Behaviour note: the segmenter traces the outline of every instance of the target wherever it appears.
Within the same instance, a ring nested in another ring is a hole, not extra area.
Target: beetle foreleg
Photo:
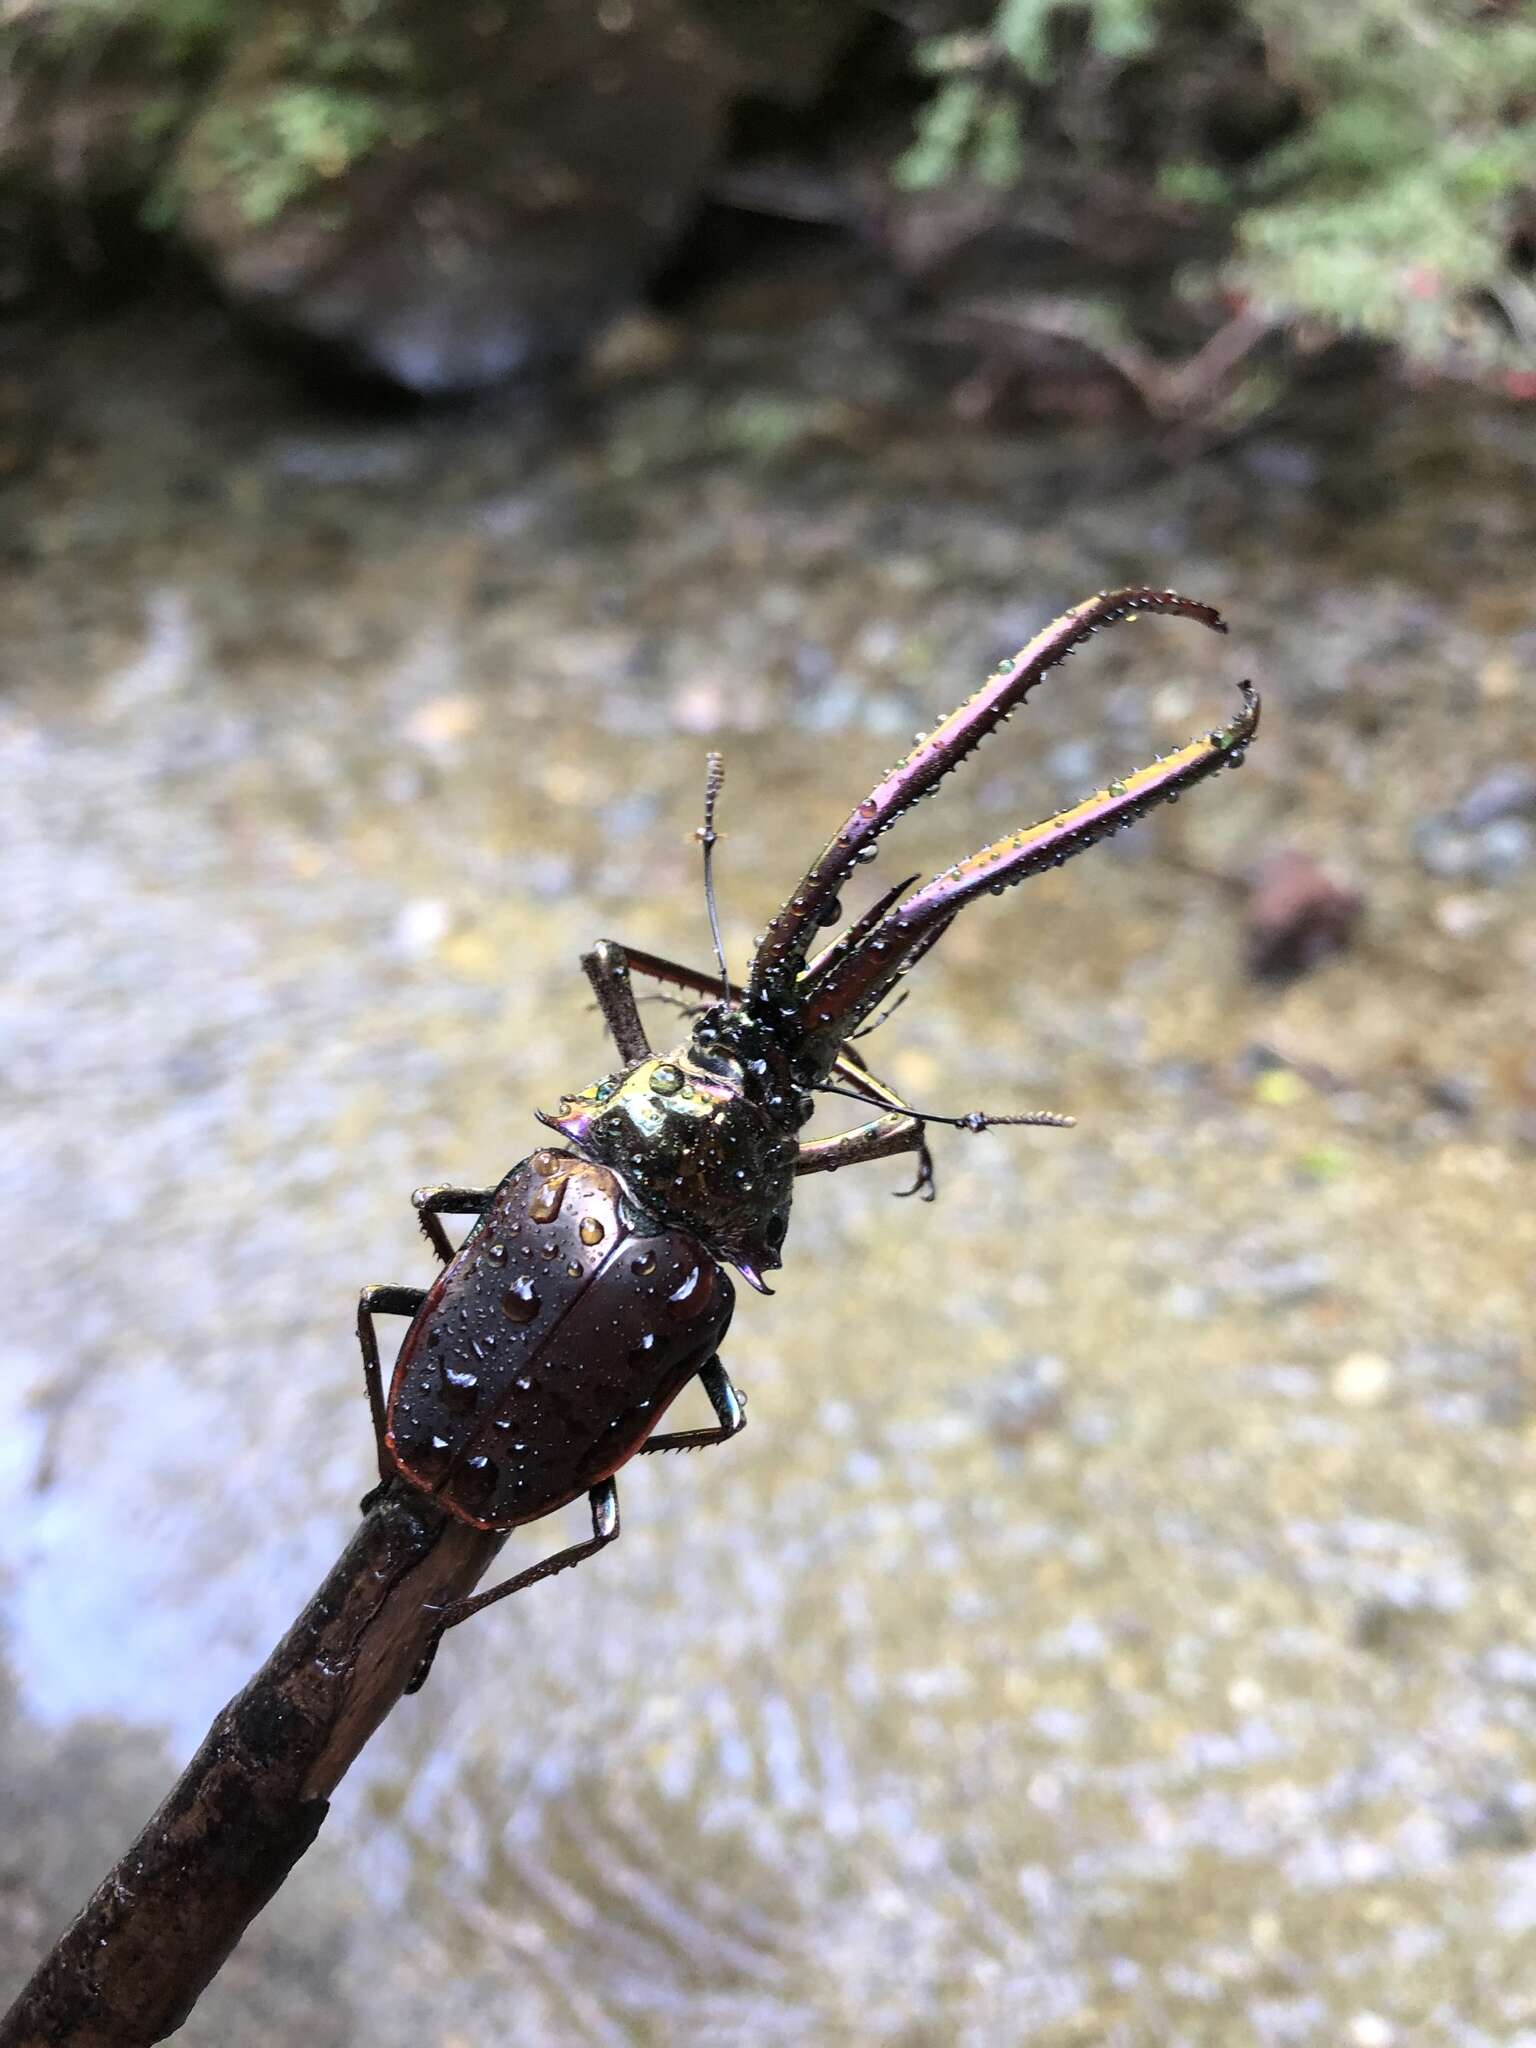
[[[593,1537],[550,1556],[489,1591],[444,1607],[419,1665],[405,1692],[416,1693],[426,1681],[443,1634],[482,1610],[586,1559],[617,1538],[620,1532],[618,1499],[615,1481],[610,1477],[589,1490]]]
[[[911,1107],[893,1087],[874,1073],[864,1062],[862,1055],[845,1045],[835,1063],[834,1072],[852,1083],[856,1091],[891,1110],[908,1113]],[[917,1171],[911,1187],[892,1191],[899,1198],[918,1196],[927,1203],[936,1199],[936,1176],[931,1152],[926,1139],[926,1129],[919,1119],[918,1160]]]
[[[443,1184],[420,1187],[413,1192],[412,1198],[422,1230],[446,1266],[456,1253],[438,1219],[442,1214],[482,1216],[491,1204],[495,1191],[491,1189],[475,1189]]]
[[[687,1451],[724,1443],[739,1433],[746,1426],[745,1397],[734,1386],[722,1361],[716,1355],[701,1369],[698,1376],[718,1419],[718,1427],[676,1432],[652,1438],[640,1446],[641,1452]]]
[[[725,992],[718,976],[618,942],[607,942],[622,959],[630,974],[645,977],[678,989],[697,994],[704,998],[703,1008],[721,999]],[[728,1000],[739,1000],[743,992],[740,986],[732,983]]]
[[[397,1285],[376,1285],[363,1288],[359,1301],[357,1326],[371,1416],[374,1429],[381,1481],[394,1477],[394,1469],[385,1452],[386,1418],[377,1336],[373,1319],[375,1314],[386,1313],[414,1318],[426,1299],[426,1289]],[[375,1496],[369,1494],[362,1505],[365,1512]]]
[[[932,1165],[921,1121],[896,1109],[854,1129],[822,1139],[801,1142],[793,1169],[796,1175],[837,1169],[915,1151],[919,1154],[919,1171],[913,1187],[900,1192],[919,1195],[926,1201],[934,1200],[935,1184]]]
[[[605,1021],[623,1060],[631,1062],[645,1058],[651,1050],[630,980],[630,968],[625,947],[604,939],[582,958],[581,964],[593,989]]]

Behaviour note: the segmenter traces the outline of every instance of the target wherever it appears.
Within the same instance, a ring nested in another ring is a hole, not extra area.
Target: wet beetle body
[[[964,907],[1065,861],[1225,767],[1238,765],[1258,727],[1259,699],[1246,682],[1233,719],[1032,826],[1005,836],[917,887],[903,881],[846,923],[839,896],[889,828],[1017,710],[1034,686],[1097,631],[1141,613],[1174,614],[1226,632],[1213,609],[1172,592],[1136,588],[1100,594],[1062,615],[914,746],[849,814],[760,939],[743,983],[730,980],[721,948],[709,869],[719,768],[713,761],[701,838],[719,974],[708,974],[605,940],[582,959],[622,1065],[540,1117],[562,1143],[530,1156],[492,1189],[432,1187],[415,1195],[422,1225],[445,1268],[430,1289],[387,1285],[364,1290],[357,1323],[384,1488],[409,1485],[473,1528],[504,1531],[588,1495],[593,1536],[442,1612],[418,1684],[443,1631],[491,1603],[583,1560],[619,1533],[615,1472],[634,1454],[724,1443],[744,1425],[744,1405],[718,1355],[735,1302],[727,1265],[765,1294],[764,1273],[779,1266],[798,1177],[911,1152],[918,1162],[913,1193],[933,1196],[926,1124],[1066,1123],[1054,1115],[938,1117],[917,1111],[872,1071],[853,1043]],[[643,975],[682,997],[693,1022],[686,1040],[659,1057],[651,1047],[631,983]],[[801,1139],[818,1091],[851,1096],[867,1108],[864,1123],[829,1138]],[[658,1418],[695,1375],[714,1408],[715,1426],[656,1435]],[[411,1318],[385,1402],[374,1318],[381,1313]],[[474,1219],[458,1251],[443,1231],[443,1215]]]
[[[567,1152],[546,1150],[521,1163],[497,1188],[490,1206],[431,1290],[399,1353],[387,1410],[386,1446],[399,1472],[459,1519],[481,1529],[503,1529],[550,1513],[607,1479],[640,1448],[673,1398],[712,1358],[730,1322],[735,1295],[728,1276],[695,1237],[675,1229],[639,1232],[614,1173]]]

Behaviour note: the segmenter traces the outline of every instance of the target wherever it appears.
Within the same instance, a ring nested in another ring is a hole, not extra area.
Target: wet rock
[[[1486,774],[1451,808],[1425,819],[1414,833],[1414,849],[1422,868],[1439,879],[1501,883],[1525,868],[1536,854],[1536,771],[1522,763],[1503,763]]]
[[[988,1406],[988,1420],[993,1438],[1012,1447],[1025,1444],[1041,1433],[1057,1427],[1062,1419],[1065,1372],[1061,1360],[1048,1355],[1025,1360],[992,1390]]]
[[[340,365],[427,394],[477,389],[568,356],[627,303],[667,253],[719,148],[730,99],[744,90],[795,102],[812,92],[861,15],[851,0],[812,11],[803,0],[773,0],[749,9],[720,0],[525,0],[523,5],[440,10],[424,0],[378,0],[363,10],[313,0],[273,10],[235,50],[177,152],[171,181],[177,225],[237,307],[264,326]]]
[[[823,85],[829,69],[869,13],[862,0],[693,0],[692,13],[714,33],[736,70],[741,88],[750,94],[792,106],[804,105]]]
[[[1451,821],[1462,831],[1477,832],[1500,820],[1536,816],[1536,770],[1524,764],[1506,763],[1497,767],[1479,781],[1460,801],[1451,815]]]
[[[1359,893],[1333,880],[1309,855],[1287,849],[1266,858],[1253,878],[1248,910],[1247,943],[1250,972],[1264,980],[1295,979],[1348,947],[1364,907]]]
[[[539,0],[514,8],[439,9],[414,0],[372,10],[365,34],[342,35],[331,7],[315,0],[300,14],[272,15],[267,31],[239,50],[182,145],[175,174],[186,199],[180,225],[227,294],[246,314],[348,366],[424,394],[479,388],[573,353],[599,323],[622,308],[665,252],[718,145],[735,76],[727,57],[678,0],[582,6]]]

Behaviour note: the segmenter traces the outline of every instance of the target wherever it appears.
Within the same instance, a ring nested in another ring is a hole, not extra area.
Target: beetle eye
[[[713,1042],[694,1046],[693,1057],[697,1065],[705,1071],[723,1078],[739,1078],[741,1073],[740,1065],[734,1057],[719,1044]]]

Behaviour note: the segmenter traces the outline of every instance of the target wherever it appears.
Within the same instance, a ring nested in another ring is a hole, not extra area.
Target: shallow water
[[[940,1204],[895,1204],[901,1163],[805,1184],[775,1300],[744,1300],[729,1345],[752,1425],[727,1451],[631,1469],[618,1548],[461,1633],[343,1787],[324,1838],[184,2030],[187,2043],[557,2044],[1536,2042],[1536,1623],[1528,1570],[1536,1485],[1529,1299],[1536,1244],[1536,870],[1528,828],[1443,842],[1421,826],[1509,763],[1536,768],[1536,436],[1523,416],[1420,402],[1333,447],[1275,434],[1174,476],[1135,475],[1107,442],[956,428],[935,388],[850,316],[765,335],[722,312],[662,364],[638,356],[540,410],[374,419],[328,414],[195,313],[123,316],[16,370],[36,428],[6,493],[0,885],[11,965],[0,1001],[1,1188],[10,1254],[0,1572],[16,1766],[0,1836],[0,1950],[13,1977],[85,1890],[341,1547],[371,1460],[350,1320],[359,1284],[429,1272],[407,1198],[422,1181],[491,1181],[535,1142],[530,1112],[608,1065],[574,956],[603,932],[699,961],[708,948],[693,840],[706,746],[727,752],[721,887],[735,960],[842,813],[908,740],[1063,603],[1114,581],[1175,582],[1230,612],[1231,642],[1158,621],[1103,638],[906,828],[867,882],[938,864],[1227,714],[1236,675],[1264,683],[1267,727],[1244,773],[956,927],[869,1051],[915,1099],[943,1108],[1063,1107],[1076,1131],[939,1135]],[[1241,877],[1280,845],[1313,852],[1367,895],[1365,936],[1343,960],[1278,993],[1243,976]]]

